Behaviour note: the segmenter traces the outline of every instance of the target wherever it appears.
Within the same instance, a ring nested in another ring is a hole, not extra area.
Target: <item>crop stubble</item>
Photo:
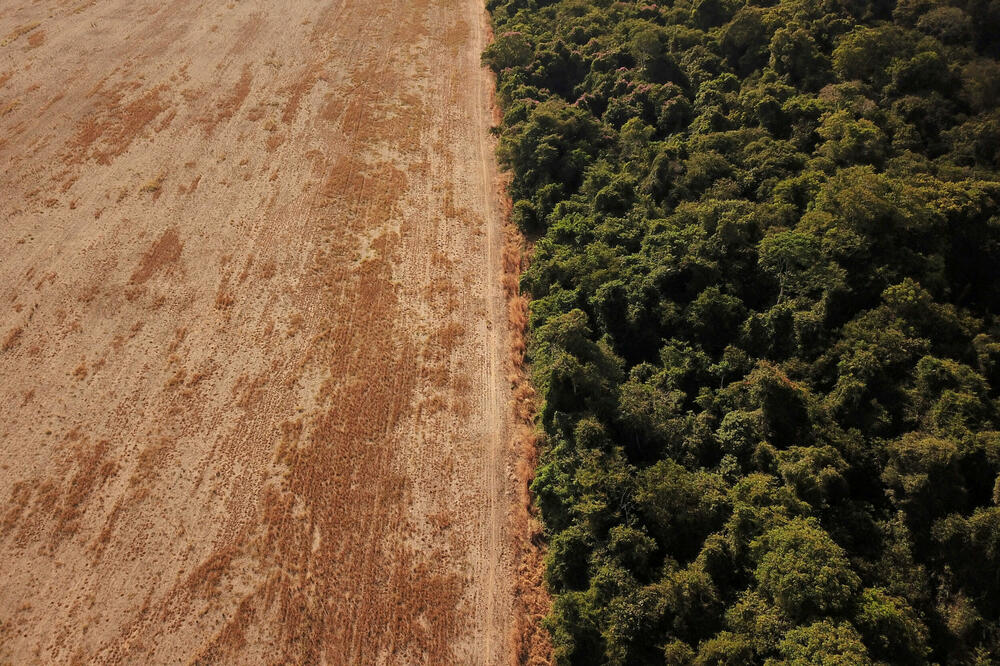
[[[497,663],[508,659],[520,605],[515,604],[517,514],[507,317],[501,283],[503,240],[492,153],[489,79],[478,63],[487,25],[480,2],[439,0],[197,3],[112,0],[73,2],[4,3],[0,16],[0,108],[10,108],[0,120],[0,305],[6,312],[0,332],[0,499],[0,661],[131,663]]]

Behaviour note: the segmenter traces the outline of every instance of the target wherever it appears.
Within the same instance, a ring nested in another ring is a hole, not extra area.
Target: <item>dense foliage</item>
[[[530,353],[547,445],[533,486],[549,539],[546,580],[555,600],[548,622],[559,663],[773,664],[996,663],[1000,658],[1000,279],[1000,0],[670,0],[656,4],[602,0],[489,0],[497,36],[483,58],[499,75],[501,161],[513,171],[514,219],[539,239],[522,285],[532,296]]]

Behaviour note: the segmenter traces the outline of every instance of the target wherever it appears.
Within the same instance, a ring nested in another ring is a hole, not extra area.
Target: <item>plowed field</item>
[[[500,663],[510,654],[515,556],[508,520],[513,503],[506,313],[501,285],[501,228],[491,137],[491,81],[478,62],[488,28],[481,0],[241,0],[5,0],[0,7],[0,663],[432,663]]]

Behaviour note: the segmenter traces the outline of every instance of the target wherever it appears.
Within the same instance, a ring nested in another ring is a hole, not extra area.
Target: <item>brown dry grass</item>
[[[552,648],[548,633],[541,624],[551,605],[551,600],[544,586],[544,552],[541,526],[530,489],[538,462],[539,438],[536,422],[536,394],[530,383],[525,361],[529,299],[519,291],[519,279],[530,258],[523,236],[510,221],[511,200],[504,195],[505,239],[503,257],[503,288],[507,300],[510,329],[510,352],[511,382],[514,388],[511,404],[512,419],[515,424],[514,446],[517,452],[516,475],[519,499],[515,513],[517,576],[516,600],[519,607],[513,632],[513,663],[535,666],[551,664]]]
[[[117,467],[115,462],[107,459],[109,451],[109,441],[102,440],[92,445],[74,430],[66,438],[76,441],[73,456],[77,470],[71,478],[68,486],[61,498],[61,505],[56,515],[56,532],[61,535],[71,535],[77,532],[85,503],[93,492],[115,474]]]
[[[163,232],[159,239],[152,244],[143,255],[139,265],[131,275],[130,283],[140,285],[150,279],[155,273],[167,270],[179,260],[183,249],[183,245],[177,228],[173,227]]]
[[[30,33],[28,38],[28,42],[29,48],[36,48],[40,46],[44,43],[46,34],[44,30],[36,30]]]
[[[17,99],[11,101],[5,105],[0,109],[0,118],[5,117],[17,108],[21,104],[21,100]]]
[[[145,183],[138,189],[141,194],[152,194],[154,199],[158,198],[162,190],[163,181],[165,180],[165,174],[161,173],[161,174]]]
[[[251,90],[253,78],[250,65],[246,64],[243,68],[240,78],[235,84],[230,94],[217,101],[214,108],[202,121],[205,134],[210,136],[220,124],[224,124],[231,120],[243,105]]]
[[[121,85],[111,90],[103,90],[100,83],[93,94],[97,101],[97,111],[78,123],[76,134],[64,158],[66,164],[79,164],[91,158],[99,164],[109,165],[113,159],[125,153],[148,125],[169,107],[163,98],[168,89],[166,85],[161,85],[145,91],[133,99],[127,101],[127,92],[136,86]]]
[[[232,563],[233,559],[239,555],[239,548],[235,545],[229,545],[218,551],[214,552],[211,556],[195,569],[191,573],[184,586],[193,592],[204,595],[209,595],[215,593]]]
[[[19,326],[15,326],[7,332],[0,347],[0,352],[5,352],[11,350],[17,343],[23,332],[23,327]]]
[[[20,37],[33,31],[41,25],[40,21],[34,22],[16,27],[8,33],[6,37],[0,42],[0,47],[4,47],[20,38]]]

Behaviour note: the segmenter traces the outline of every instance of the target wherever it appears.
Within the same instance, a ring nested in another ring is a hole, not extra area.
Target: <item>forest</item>
[[[547,539],[545,582],[554,602],[545,622],[559,664],[987,664],[1000,662],[1000,28],[1000,0],[668,0],[657,3],[601,0],[488,0],[496,37],[482,58],[498,75],[500,161],[510,172],[514,220],[535,244],[521,287],[531,297],[529,358],[539,402],[542,455],[532,487]]]

